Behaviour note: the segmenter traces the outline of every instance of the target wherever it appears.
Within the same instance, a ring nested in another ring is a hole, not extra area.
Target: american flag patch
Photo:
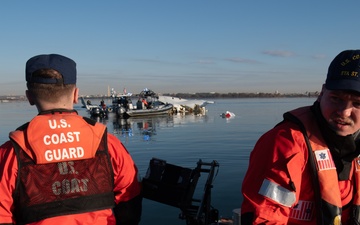
[[[329,149],[325,149],[323,150],[318,150],[314,152],[317,163],[317,164],[319,171],[323,170],[336,169],[336,168],[331,155]]]
[[[306,221],[310,221],[312,219],[314,206],[314,202],[309,201],[305,201],[299,200],[298,204],[293,208],[292,209],[290,213],[290,218],[298,220]]]
[[[359,172],[360,170],[360,155],[356,158],[355,167],[357,172]]]

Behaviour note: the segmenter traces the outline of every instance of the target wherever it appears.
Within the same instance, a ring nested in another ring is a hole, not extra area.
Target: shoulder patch
[[[322,150],[318,150],[314,151],[315,156],[317,164],[318,170],[320,171],[325,170],[336,169],[335,164],[330,153],[329,149],[326,149]]]

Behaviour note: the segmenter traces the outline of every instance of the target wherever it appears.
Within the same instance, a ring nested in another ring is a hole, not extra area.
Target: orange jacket
[[[345,209],[341,208],[349,204],[359,205],[359,190],[353,196],[353,188],[354,182],[359,183],[360,175],[357,171],[358,165],[354,159],[352,172],[354,176],[350,175],[350,180],[344,181],[338,181],[336,169],[329,150],[322,137],[309,107],[304,107],[290,112],[303,123],[306,129],[312,151],[310,158],[304,134],[294,122],[285,121],[263,135],[256,144],[254,149],[251,153],[249,167],[242,184],[242,191],[244,199],[241,207],[242,225],[251,224],[317,224],[316,215],[321,212],[323,224],[340,224],[340,220],[345,224],[349,224],[351,206]],[[315,161],[317,181],[321,198],[321,207],[315,199],[315,188],[312,182],[312,171],[309,159]],[[316,211],[320,206],[321,210]]]
[[[41,115],[36,116],[28,125],[24,131],[17,131],[10,133],[10,137],[17,143],[30,159],[34,161],[37,165],[44,165],[53,168],[52,165],[65,162],[72,166],[71,162],[82,162],[87,159],[93,159],[101,142],[105,130],[105,126],[99,123],[88,122],[74,113],[66,112]],[[104,139],[107,143],[108,152],[110,156],[110,164],[113,174],[113,201],[116,206],[127,203],[138,197],[140,193],[140,185],[137,179],[137,169],[130,155],[120,141],[113,135],[107,133],[107,138]],[[16,223],[17,208],[13,196],[15,193],[18,176],[18,159],[15,153],[14,147],[12,142],[8,141],[0,147],[0,224],[11,224]],[[34,224],[116,224],[116,220],[122,219],[113,213],[115,210],[109,204],[106,208],[102,207],[95,209],[79,211],[75,214],[62,214],[31,223]],[[53,193],[67,192],[64,187],[55,190],[53,185],[51,188]],[[80,195],[86,193],[78,190],[84,190],[84,186],[79,187],[77,185],[72,194],[77,191]],[[107,190],[100,186],[103,182],[93,183],[102,190]],[[76,174],[82,174],[83,170],[76,170]],[[93,182],[90,177],[89,181],[81,183]],[[46,184],[42,189],[47,190]],[[53,176],[59,178],[59,174]]]

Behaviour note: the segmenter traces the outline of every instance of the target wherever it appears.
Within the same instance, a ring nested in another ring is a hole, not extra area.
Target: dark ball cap
[[[76,84],[76,74],[77,76],[76,67],[76,63],[71,59],[61,55],[55,54],[51,54],[45,55],[38,55],[31,58],[27,61],[26,66],[26,81],[30,83],[34,83],[53,84],[57,83],[70,84]],[[63,79],[59,79],[42,77],[32,77],[33,73],[40,69],[52,69],[58,71],[62,75]]]
[[[355,91],[360,93],[360,50],[345,50],[340,53],[334,58],[329,67],[327,77],[325,84],[325,87],[330,90],[344,90]]]

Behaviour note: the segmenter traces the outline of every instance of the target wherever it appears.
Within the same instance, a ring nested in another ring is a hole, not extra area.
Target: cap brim
[[[330,80],[332,81],[327,80],[325,84],[326,89],[331,90],[345,90],[359,92],[360,94],[360,82],[356,81],[358,80],[346,79],[342,79],[344,80]]]

